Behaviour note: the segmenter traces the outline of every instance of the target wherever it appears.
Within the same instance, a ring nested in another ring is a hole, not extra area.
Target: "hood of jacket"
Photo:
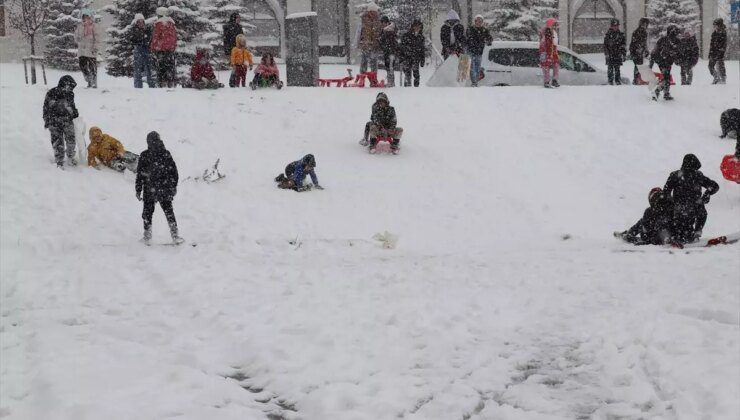
[[[451,10],[448,11],[446,20],[447,22],[454,21],[458,21],[461,19],[456,11],[451,9]]]
[[[98,127],[91,127],[89,130],[89,137],[92,143],[99,142],[102,138],[102,134],[103,136],[102,130]]]
[[[195,61],[197,62],[201,62],[203,63],[208,62],[209,59],[208,50],[204,48],[197,48],[196,51]]]
[[[166,150],[164,144],[159,135],[156,131],[151,131],[147,136],[147,142],[148,150],[155,151],[162,151]]]
[[[698,170],[701,168],[701,164],[698,158],[693,154],[688,154],[684,156],[683,161],[681,168],[683,170]]]
[[[386,94],[382,92],[380,92],[376,97],[376,102],[383,101],[387,102],[385,103],[388,104],[389,104],[389,100]]]
[[[68,75],[63,75],[60,79],[58,83],[58,88],[70,87],[70,90],[73,90],[76,86],[77,84],[72,76]]]

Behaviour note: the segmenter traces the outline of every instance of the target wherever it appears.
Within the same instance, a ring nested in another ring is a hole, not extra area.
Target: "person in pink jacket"
[[[157,73],[157,78],[159,87],[166,87],[173,88],[176,83],[176,67],[175,52],[177,45],[177,34],[174,20],[169,17],[170,10],[164,7],[158,7],[156,11],[159,17],[154,25],[150,47],[156,59]]]
[[[279,70],[274,60],[273,56],[269,53],[265,53],[262,57],[260,62],[255,71],[255,75],[253,80],[250,84],[250,87],[254,90],[258,87],[265,87],[274,86],[278,89],[281,89],[283,85],[279,78]]]
[[[539,40],[540,65],[543,73],[544,83],[544,88],[556,87],[560,86],[557,80],[559,73],[559,56],[557,48],[557,35],[558,23],[555,18],[548,18],[545,23],[545,27],[540,31]],[[550,70],[552,70],[552,82],[550,75]]]

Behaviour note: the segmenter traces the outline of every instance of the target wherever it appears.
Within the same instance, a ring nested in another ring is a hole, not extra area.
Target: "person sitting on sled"
[[[191,68],[191,77],[189,83],[183,83],[184,87],[191,87],[198,90],[207,89],[217,89],[224,86],[217,79],[213,68],[211,64],[208,50],[204,48],[197,48],[196,53],[195,60]]]
[[[388,137],[392,138],[391,149],[395,153],[399,148],[403,129],[397,126],[397,119],[394,107],[390,106],[388,98],[386,94],[382,92],[377,95],[376,100],[371,109],[371,116],[370,121],[366,124],[363,138],[360,142],[361,145],[368,146],[371,152],[375,150],[378,141],[378,137]]]
[[[320,190],[324,189],[319,184],[317,176],[315,172],[316,162],[313,154],[307,154],[300,160],[289,163],[286,167],[284,173],[279,174],[275,179],[275,182],[278,182],[278,188],[285,189],[292,189],[298,192],[306,191],[312,188],[310,185],[304,185],[305,176],[310,176],[313,183],[313,187]]]
[[[649,201],[650,207],[645,210],[642,218],[633,226],[629,230],[622,232],[616,235],[628,242],[637,245],[660,245],[670,243],[672,239],[672,231],[674,206],[671,198],[660,188],[656,187],[651,190],[649,194]]]
[[[255,75],[252,82],[250,83],[250,87],[254,90],[259,87],[267,87],[274,86],[278,89],[282,89],[283,85],[279,78],[279,70],[274,60],[274,57],[269,53],[265,53],[262,57],[260,62],[255,71]]]
[[[97,127],[91,127],[89,133],[90,143],[87,148],[88,156],[88,165],[96,169],[100,170],[99,163],[122,173],[126,168],[135,173],[137,168],[138,156],[130,152],[126,151],[120,141],[107,134],[103,134],[102,130]]]

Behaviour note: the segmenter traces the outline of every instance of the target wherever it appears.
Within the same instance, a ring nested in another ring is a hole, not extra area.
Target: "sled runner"
[[[728,180],[733,182],[740,183],[740,159],[738,159],[733,155],[725,155],[722,161],[720,168],[724,178]]]
[[[733,244],[740,241],[740,232],[706,239],[700,239],[695,242],[685,244],[675,243],[671,243],[661,246],[661,248],[675,248],[679,249],[692,248],[701,248],[722,245]],[[619,239],[626,243],[629,243],[633,245],[650,245],[650,243],[644,242],[630,242],[626,240],[621,232],[614,232],[614,237]]]

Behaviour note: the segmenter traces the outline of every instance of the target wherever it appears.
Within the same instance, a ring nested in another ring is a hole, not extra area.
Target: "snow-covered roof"
[[[286,16],[286,19],[295,19],[302,18],[306,17],[317,16],[317,12],[302,12],[300,13],[293,13]]]

